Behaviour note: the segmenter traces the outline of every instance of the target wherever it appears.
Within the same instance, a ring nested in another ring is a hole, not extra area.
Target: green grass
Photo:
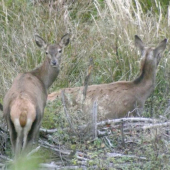
[[[69,46],[65,48],[61,66],[61,70],[57,79],[49,90],[51,92],[64,87],[73,87],[83,85],[86,74],[88,68],[89,58],[93,58],[94,62],[94,66],[89,84],[95,84],[108,83],[121,80],[132,80],[139,74],[139,62],[140,58],[134,45],[134,34],[139,35],[143,41],[152,46],[156,46],[162,39],[170,37],[169,24],[169,15],[167,12],[169,1],[126,0],[122,1],[114,0],[116,1],[106,0],[84,1],[78,0],[65,2],[64,6],[57,1],[50,9],[47,3],[41,3],[31,4],[29,0],[2,0],[0,3],[0,101],[2,102],[5,94],[10,87],[13,80],[19,72],[24,72],[33,69],[43,62],[45,55],[36,45],[34,41],[34,34],[38,32],[44,39],[50,43],[57,41],[67,32],[71,32],[71,40]],[[170,72],[169,45],[168,43],[166,50],[157,70],[157,76],[155,90],[151,97],[146,101],[144,115],[148,117],[152,115],[156,117],[168,115],[163,115],[167,107],[170,96]],[[93,145],[84,146],[76,136],[72,138],[61,129],[69,126],[64,113],[59,111],[62,106],[61,102],[48,103],[46,108],[42,126],[46,128],[59,128],[60,130],[56,137],[60,138],[61,143],[66,143],[69,149],[75,142],[79,149],[84,147],[88,147],[93,149],[101,146],[102,141],[95,141]],[[153,162],[151,161],[146,164],[144,170],[148,166],[155,170],[155,165],[154,149],[150,147],[152,155],[147,155],[152,158]],[[113,139],[113,146],[118,147],[119,140]],[[98,162],[97,157],[93,162],[89,162],[89,165]],[[117,163],[125,160],[116,160]],[[73,122],[76,123],[76,121],[73,116]],[[164,159],[159,157],[160,162]],[[100,168],[105,167],[102,163]],[[68,142],[71,138],[71,143]],[[96,151],[97,155],[100,152]]]

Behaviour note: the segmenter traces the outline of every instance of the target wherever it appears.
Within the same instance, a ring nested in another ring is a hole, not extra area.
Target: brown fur
[[[61,51],[60,51],[64,46],[68,44],[69,37],[67,33],[61,40],[59,45],[47,45],[44,40],[40,37],[36,35],[36,42],[38,46],[45,49],[48,53],[46,58],[43,64],[39,67],[29,72],[19,74],[15,79],[11,87],[7,93],[4,98],[4,104],[3,110],[5,119],[6,119],[10,134],[10,138],[13,150],[15,154],[19,154],[21,150],[25,149],[26,146],[36,140],[38,136],[38,132],[40,127],[43,116],[47,98],[47,90],[58,76],[60,63]]]
[[[27,122],[27,112],[25,111],[26,112],[22,112],[19,117],[19,121],[22,128],[25,127],[25,126]]]
[[[68,88],[64,89],[65,91],[66,102],[68,107],[82,110],[85,113],[90,113],[92,109],[92,105],[94,101],[97,101],[99,113],[99,119],[105,120],[106,119],[112,119],[119,118],[131,115],[131,114],[136,115],[141,113],[143,107],[146,100],[154,89],[155,80],[156,74],[156,70],[158,62],[158,58],[160,57],[160,53],[161,53],[165,50],[167,40],[166,39],[161,42],[158,47],[154,49],[145,47],[143,43],[137,35],[135,38],[136,46],[140,49],[142,56],[141,62],[140,75],[133,81],[123,81],[106,84],[94,85],[88,86],[85,103],[82,106],[83,97],[82,93],[84,87]],[[48,101],[53,101],[54,99],[61,98],[61,92],[63,89],[59,91],[51,93],[48,97]]]

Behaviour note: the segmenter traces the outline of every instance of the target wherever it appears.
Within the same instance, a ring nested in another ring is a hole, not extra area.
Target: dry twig
[[[90,58],[89,62],[88,73],[86,77],[85,78],[84,84],[83,95],[83,103],[85,101],[86,97],[86,95],[88,87],[88,83],[90,78],[91,72],[93,68],[93,58]]]
[[[98,138],[97,137],[97,101],[94,101],[93,105],[93,109],[92,113],[93,117],[93,130],[94,134],[93,132],[94,136],[94,139]]]

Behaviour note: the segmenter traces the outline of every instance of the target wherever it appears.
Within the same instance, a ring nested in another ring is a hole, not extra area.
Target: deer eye
[[[57,51],[60,53],[63,51],[60,49]]]
[[[46,51],[46,56],[48,53],[48,51]]]

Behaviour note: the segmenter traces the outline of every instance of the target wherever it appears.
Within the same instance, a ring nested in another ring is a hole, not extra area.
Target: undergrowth
[[[3,98],[5,94],[10,87],[12,82],[18,73],[27,71],[36,67],[43,62],[45,54],[36,47],[34,40],[34,34],[37,33],[47,41],[52,43],[58,40],[67,32],[71,33],[71,41],[69,46],[65,49],[62,61],[60,74],[55,82],[49,90],[49,93],[58,89],[65,87],[73,87],[83,85],[85,77],[87,72],[89,60],[92,56],[94,62],[94,66],[89,84],[95,84],[108,83],[121,80],[132,80],[139,74],[139,56],[137,50],[134,45],[134,34],[138,34],[145,43],[155,46],[163,39],[170,37],[169,27],[170,23],[169,5],[167,1],[149,0],[151,1],[131,0],[115,1],[107,0],[91,0],[83,1],[79,0],[71,1],[49,1],[50,3],[41,2],[31,3],[34,1],[24,0],[2,0],[0,3],[0,62],[0,101],[3,102]],[[157,75],[155,88],[154,92],[146,102],[145,107],[144,116],[151,117],[149,116],[157,117],[162,116],[167,118],[168,114],[164,114],[166,109],[169,105],[169,101],[170,93],[169,89],[170,85],[170,73],[169,44],[157,69]],[[59,113],[57,109],[62,107],[62,103],[59,102],[55,103],[49,103],[46,108],[42,126],[48,128],[63,128],[68,126],[68,122],[65,119],[64,111]],[[157,169],[156,159],[162,161],[161,157],[155,158],[152,146],[148,149],[142,142],[139,146],[146,147],[139,149],[139,152],[146,150],[145,154],[151,158],[153,153],[153,159],[142,167],[152,167],[149,169]],[[103,139],[96,141],[91,145],[83,145],[74,138],[72,141],[81,148],[92,148],[92,152],[96,148],[96,154],[99,155]],[[69,147],[73,147],[69,142],[70,136],[61,132],[57,135],[62,140],[66,140]],[[113,163],[123,162],[126,160],[119,160],[112,159]],[[113,139],[111,144],[116,148],[118,144]],[[130,169],[135,169],[132,162]],[[107,152],[107,150],[102,149],[102,153]],[[93,161],[98,161],[98,155]],[[105,165],[101,165],[101,169]],[[88,163],[93,165],[93,162]]]

